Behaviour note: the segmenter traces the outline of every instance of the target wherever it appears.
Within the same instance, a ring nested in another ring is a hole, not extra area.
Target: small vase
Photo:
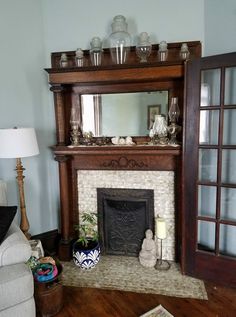
[[[114,17],[112,25],[112,32],[110,35],[108,40],[111,54],[111,56],[113,63],[118,64],[123,64],[127,61],[129,52],[130,50],[131,42],[131,38],[128,32],[127,31],[127,23],[125,17],[121,15],[118,15]]]

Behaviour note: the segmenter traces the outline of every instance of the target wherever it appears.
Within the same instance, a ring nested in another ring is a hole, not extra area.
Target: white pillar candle
[[[156,234],[157,238],[161,239],[165,239],[167,235],[166,226],[166,224],[165,219],[161,218],[157,217],[159,218],[156,218]]]

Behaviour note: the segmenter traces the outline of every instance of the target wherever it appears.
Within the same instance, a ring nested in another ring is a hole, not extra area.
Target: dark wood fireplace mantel
[[[106,169],[143,170],[157,170],[161,171],[176,170],[176,159],[181,153],[181,146],[174,147],[172,146],[153,146],[149,145],[141,146],[110,146],[81,146],[77,147],[63,146],[57,146],[51,147],[58,161],[60,158],[65,156],[73,160],[73,165],[76,169],[89,170],[93,169],[97,170],[101,169],[108,170]]]
[[[130,56],[127,64],[121,65],[112,65],[108,49],[104,50],[103,65],[94,67],[89,64],[89,51],[84,51],[86,67],[76,67],[74,62],[75,52],[66,52],[69,59],[68,67],[61,68],[59,64],[61,52],[51,53],[52,68],[48,69],[50,88],[54,95],[57,144],[51,148],[59,165],[60,196],[61,238],[59,249],[59,257],[63,260],[71,260],[71,243],[75,237],[74,224],[78,222],[78,191],[78,170],[128,170],[155,171],[175,171],[175,203],[176,225],[176,249],[177,261],[185,255],[180,252],[182,243],[181,236],[182,218],[181,207],[181,176],[182,158],[181,147],[140,145],[130,146],[86,146],[70,147],[70,120],[73,92],[79,96],[79,101],[83,94],[101,94],[137,92],[168,91],[168,105],[172,97],[177,96],[181,113],[178,124],[182,126],[184,113],[184,93],[185,61],[179,59],[179,51],[182,43],[168,43],[169,52],[167,61],[163,62],[157,61],[158,45],[153,45],[153,49],[148,63],[140,63],[135,53],[135,47],[131,48]],[[190,60],[201,56],[201,44],[198,40],[193,42],[187,42],[190,52]],[[149,138],[144,136],[147,143]]]
[[[71,256],[70,251],[70,246],[71,242],[75,236],[74,228],[74,224],[79,222],[78,197],[79,193],[78,184],[78,170],[105,170],[150,171],[175,171],[175,198],[176,220],[176,259],[179,260],[181,228],[180,227],[180,205],[181,173],[181,147],[165,146],[136,145],[132,146],[112,146],[80,146],[76,147],[64,146],[52,146],[55,157],[59,164],[60,180],[61,216],[61,229],[62,239],[60,244],[59,253],[60,258],[64,260],[69,260]]]

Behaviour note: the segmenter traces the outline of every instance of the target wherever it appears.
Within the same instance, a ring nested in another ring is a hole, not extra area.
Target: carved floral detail
[[[117,160],[111,159],[113,160],[106,161],[102,163],[102,166],[105,167],[110,168],[108,167],[115,168],[139,168],[148,167],[148,165],[142,161],[139,161],[139,162],[133,159],[129,159],[123,156]]]

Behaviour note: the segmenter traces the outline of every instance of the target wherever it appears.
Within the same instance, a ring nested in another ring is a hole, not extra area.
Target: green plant
[[[92,213],[84,212],[82,215],[82,220],[81,224],[79,224],[75,225],[75,230],[78,231],[79,239],[78,237],[77,242],[81,244],[83,247],[87,248],[89,243],[89,241],[97,242],[98,241],[97,222],[97,215],[96,213]]]

